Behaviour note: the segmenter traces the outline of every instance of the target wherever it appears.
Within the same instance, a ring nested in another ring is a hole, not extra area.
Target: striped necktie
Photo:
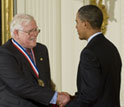
[[[32,49],[26,48],[26,51],[27,53],[30,57],[32,61],[34,61],[33,58],[31,50]]]

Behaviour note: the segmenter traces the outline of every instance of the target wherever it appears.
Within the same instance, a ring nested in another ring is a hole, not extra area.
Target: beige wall
[[[56,83],[57,89],[57,90],[62,91],[66,91],[73,95],[76,90],[76,77],[78,64],[79,60],[80,52],[85,46],[87,42],[85,41],[79,41],[77,33],[75,27],[75,16],[77,11],[82,5],[87,4],[88,4],[88,0],[17,0],[17,12],[20,13],[27,13],[33,15],[37,21],[39,26],[41,30],[41,32],[38,38],[38,41],[47,45],[49,52],[50,61],[51,69],[51,73],[53,81]],[[106,6],[108,10],[109,16],[108,30],[107,31],[105,36],[114,43],[117,47],[121,55],[122,61],[123,63],[124,61],[124,13],[123,15],[124,9],[124,0],[103,0],[103,2]],[[123,102],[124,96],[124,67],[123,65],[122,73],[121,94],[121,107],[124,107],[124,100]]]

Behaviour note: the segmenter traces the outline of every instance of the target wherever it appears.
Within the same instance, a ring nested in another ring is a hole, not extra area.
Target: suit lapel
[[[10,39],[4,46],[9,49],[9,52],[10,50],[13,54],[14,52],[14,55],[17,59],[18,61],[24,63],[29,70],[29,71],[26,72],[29,72],[30,71],[35,78],[37,79],[37,77],[32,68],[26,57],[15,47],[11,41]],[[9,47],[10,48],[8,48],[8,47]]]
[[[38,67],[40,63],[40,68],[43,61],[44,60],[42,56],[37,53],[39,52],[36,52],[36,47],[33,49],[36,62],[36,66]]]
[[[39,74],[39,75],[42,80],[42,76],[44,78],[43,76],[45,75],[45,72],[47,72],[46,68],[50,69],[46,66],[46,64],[47,66],[46,61],[44,54],[41,54],[44,52],[41,52],[42,50],[39,52],[39,48],[37,46],[33,49],[36,61],[36,65],[39,71],[40,71]],[[42,73],[41,74],[41,72],[42,72]]]

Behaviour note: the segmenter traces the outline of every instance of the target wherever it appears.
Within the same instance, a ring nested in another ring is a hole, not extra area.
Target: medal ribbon
[[[33,49],[31,49],[31,54],[32,54],[35,65],[36,65],[36,61]]]
[[[12,42],[15,47],[24,55],[30,64],[34,72],[37,77],[38,79],[39,77],[39,72],[35,64],[31,59],[29,55],[27,53],[24,48],[13,39],[12,38]],[[33,58],[35,58],[34,55],[33,50],[32,48]]]

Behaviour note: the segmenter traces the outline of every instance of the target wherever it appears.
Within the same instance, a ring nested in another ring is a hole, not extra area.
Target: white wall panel
[[[74,94],[76,91],[76,81],[77,71],[79,60],[81,50],[83,49],[86,44],[86,43],[84,40],[83,42],[79,40],[76,29],[75,28],[75,23],[76,13],[79,7],[81,7],[83,4],[84,3],[83,0],[61,0],[61,32],[62,50],[62,91],[66,91],[70,93],[70,94]]]

